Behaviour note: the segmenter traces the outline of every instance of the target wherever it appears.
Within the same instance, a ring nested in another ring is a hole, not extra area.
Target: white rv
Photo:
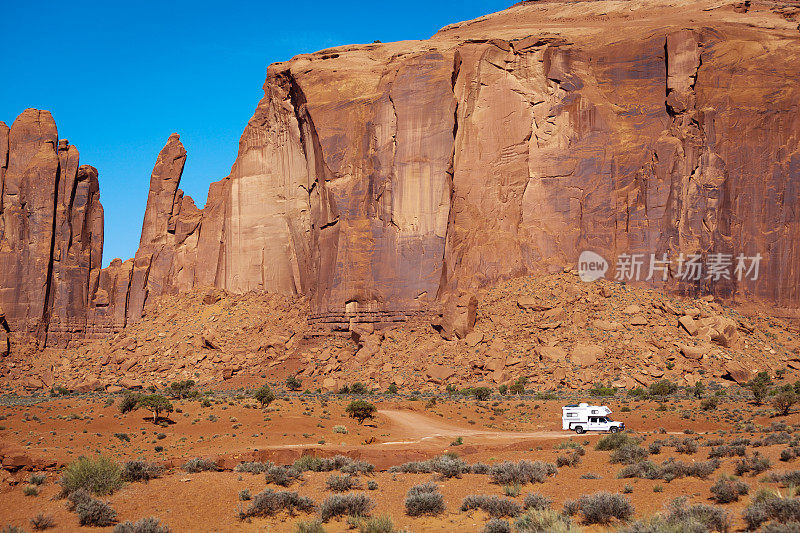
[[[586,403],[567,405],[562,408],[562,429],[575,431],[576,433],[581,434],[587,431],[609,431],[613,433],[624,430],[625,426],[622,422],[614,421],[609,417],[611,410],[606,406],[590,405]]]

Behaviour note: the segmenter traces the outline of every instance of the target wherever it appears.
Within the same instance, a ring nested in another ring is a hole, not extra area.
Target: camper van
[[[609,416],[612,411],[606,406],[602,406],[590,405],[586,403],[567,405],[562,408],[562,429],[574,431],[579,434],[583,434],[587,431],[609,431],[613,433],[624,430],[625,426],[624,423],[612,420]]]

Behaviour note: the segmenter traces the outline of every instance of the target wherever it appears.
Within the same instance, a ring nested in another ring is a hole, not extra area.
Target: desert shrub
[[[689,463],[672,459],[667,459],[660,467],[660,474],[659,478],[669,481],[674,478],[695,477],[702,479],[706,478],[719,468],[720,464],[719,459],[713,459]]]
[[[489,399],[491,395],[491,389],[487,387],[478,387],[468,390],[473,395],[476,400],[481,401],[485,401]]]
[[[28,484],[30,485],[26,485],[23,489],[23,494],[26,496],[38,496],[39,494],[39,489],[37,486]]]
[[[343,425],[337,425],[333,426],[333,432],[339,434],[347,434],[348,432],[347,428]]]
[[[409,516],[432,515],[436,515],[445,511],[445,505],[443,497],[435,483],[430,482],[418,485],[410,488],[404,501],[406,512]]]
[[[239,491],[239,500],[242,501],[248,501],[252,500],[252,495],[249,489],[243,489]]]
[[[792,460],[796,458],[800,453],[800,447],[795,446],[793,447],[789,447],[782,450],[780,454],[780,461],[787,462]]]
[[[662,398],[670,395],[675,393],[678,388],[676,384],[666,379],[659,380],[661,381],[653,383],[649,387],[649,394],[653,396],[658,396]]]
[[[171,383],[169,389],[173,397],[177,399],[183,399],[195,397],[200,394],[198,390],[193,390],[196,383],[190,379],[188,380],[184,380]]]
[[[366,518],[358,517],[352,517],[348,520],[348,524],[358,530],[359,533],[395,533],[396,531],[393,522],[389,516],[379,516]]]
[[[496,518],[505,517],[513,517],[519,515],[522,509],[518,503],[513,500],[496,496],[480,495],[471,495],[464,498],[460,511],[466,511],[476,509],[482,510],[491,516]]]
[[[773,406],[781,417],[788,415],[792,407],[797,401],[797,395],[792,391],[782,391],[775,395],[772,401]]]
[[[576,451],[567,455],[559,455],[556,460],[556,467],[572,466],[576,466],[580,463],[581,459],[581,455]]]
[[[754,401],[757,405],[762,405],[764,400],[769,393],[769,389],[772,382],[768,372],[764,371],[761,371],[745,385],[749,389],[753,395]]]
[[[336,492],[347,492],[347,491],[360,488],[359,479],[348,474],[338,475],[333,475],[329,476],[326,482],[326,487],[330,490]]]
[[[793,471],[788,471],[777,473],[773,473],[769,474],[768,479],[773,482],[781,483],[782,485],[787,487],[796,486],[800,486],[800,471],[795,470]]]
[[[350,417],[356,419],[360,425],[367,419],[372,419],[377,409],[374,405],[364,400],[354,400],[347,406],[346,411]]]
[[[312,520],[308,521],[302,521],[298,522],[295,526],[295,533],[325,533],[324,526],[320,520]]]
[[[722,504],[738,501],[740,496],[748,495],[749,489],[748,484],[729,476],[721,475],[718,480],[710,489],[716,502]]]
[[[620,478],[632,478],[655,479],[659,479],[660,475],[660,471],[657,465],[649,460],[625,466],[619,471],[617,477]]]
[[[718,406],[718,400],[713,397],[702,399],[700,403],[700,408],[705,411],[715,410]]]
[[[619,529],[617,533],[703,533],[712,532],[726,533],[730,527],[730,519],[728,513],[723,508],[702,504],[687,506],[685,496],[674,500],[667,506],[666,511],[646,520],[638,521],[626,527]]]
[[[709,458],[722,457],[746,456],[746,447],[742,445],[721,445],[713,447],[709,452]]]
[[[612,433],[599,439],[595,447],[596,450],[603,451],[608,451],[617,449],[625,445],[638,445],[638,440],[625,433]]]
[[[491,470],[491,466],[487,464],[483,463],[476,463],[471,465],[470,470],[471,473],[476,474],[485,475],[489,474]]]
[[[663,446],[663,444],[659,441],[655,441],[657,442],[650,443],[648,446],[648,450],[649,454],[658,454],[660,453]]]
[[[122,477],[122,469],[119,464],[107,457],[101,455],[93,459],[81,457],[71,463],[64,469],[60,482],[62,496],[66,496],[82,488],[93,495],[108,495],[120,488],[123,482]]]
[[[320,510],[322,520],[326,522],[331,518],[344,515],[355,516],[367,516],[375,506],[374,500],[363,494],[352,493],[350,494],[338,494],[328,497],[321,505]]]
[[[339,469],[344,473],[355,474],[371,474],[375,469],[374,465],[365,461],[357,460],[352,460],[347,464],[346,464]]]
[[[683,454],[693,454],[697,452],[699,448],[697,441],[691,438],[687,438],[677,442],[675,448],[677,452]]]
[[[275,395],[272,391],[268,385],[264,384],[264,385],[254,391],[253,398],[261,404],[262,408],[270,405],[275,399]]]
[[[776,494],[769,495],[765,493],[760,493],[758,498],[754,498],[754,501],[743,511],[742,516],[749,529],[753,530],[758,529],[761,525],[771,521],[782,523],[786,523],[796,521],[800,521],[800,498],[784,498],[780,497]]]
[[[428,473],[435,472],[441,474],[444,478],[461,477],[461,473],[468,473],[473,469],[465,462],[454,455],[445,454],[423,461],[417,461],[405,463],[401,465],[390,468],[389,472],[416,473]]]
[[[127,392],[120,400],[118,406],[121,413],[124,414],[133,411],[137,409],[140,395],[135,393]]]
[[[141,460],[137,460],[133,461],[128,461],[123,464],[122,471],[122,479],[129,482],[146,481],[160,477],[163,471],[163,467],[157,464]]]
[[[269,467],[274,466],[272,462],[242,462],[234,467],[234,471],[239,473],[243,473],[258,474],[265,473]]]
[[[540,494],[536,493],[530,493],[525,497],[524,502],[524,510],[533,509],[549,509],[552,504],[552,499]]]
[[[631,444],[625,444],[613,450],[610,456],[609,461],[613,463],[631,464],[639,462],[647,458],[649,454],[649,451],[640,446]]]
[[[293,467],[281,466],[272,466],[267,469],[265,475],[266,483],[270,483],[284,487],[290,486],[294,481],[302,478],[302,473]]]
[[[11,525],[6,525],[6,526],[1,529],[0,528],[0,533],[26,533],[25,530],[19,527]]]
[[[299,391],[302,387],[302,381],[295,376],[290,376],[286,379],[285,384],[288,389],[292,391]]]
[[[483,529],[483,533],[511,533],[511,528],[509,523],[505,520],[500,519],[496,518],[491,518],[486,524]]]
[[[489,474],[492,482],[503,485],[517,483],[521,485],[529,483],[541,483],[545,481],[547,477],[557,474],[557,468],[555,464],[537,460],[532,462],[526,460],[522,460],[516,463],[507,461],[492,466]]]
[[[46,481],[47,477],[47,475],[43,473],[35,474],[35,473],[30,475],[29,479],[29,483],[32,485],[40,486],[41,485]]]
[[[153,413],[153,421],[157,422],[162,412],[170,413],[173,412],[174,408],[171,402],[164,396],[157,394],[151,394],[149,395],[139,395],[137,403],[137,407],[145,408]]]
[[[514,525],[517,533],[578,533],[582,530],[575,526],[569,517],[550,509],[531,509],[525,514],[517,519]]]
[[[626,521],[634,514],[634,507],[628,499],[620,494],[614,494],[606,492],[598,492],[594,494],[581,496],[578,500],[578,506],[583,517],[584,522],[588,524],[608,524],[613,518],[622,521]]]
[[[755,452],[752,456],[743,458],[735,463],[735,473],[739,476],[749,473],[754,476],[759,474],[771,468],[771,461],[767,458]]]
[[[373,480],[369,480],[367,483],[367,489],[370,490],[377,490],[379,487],[377,482]]]
[[[110,526],[116,522],[116,512],[108,503],[92,498],[81,501],[75,506],[75,511],[78,516],[80,525],[85,526],[105,527]]]
[[[31,526],[34,530],[39,531],[49,529],[55,526],[55,522],[52,516],[40,513],[30,520]]]
[[[135,522],[127,521],[115,526],[113,533],[170,533],[170,528],[166,525],[161,523],[157,518],[151,517],[147,517],[138,520]]]
[[[239,519],[242,520],[252,517],[260,517],[271,516],[282,510],[287,510],[291,515],[298,511],[303,512],[307,512],[313,510],[316,506],[311,498],[299,496],[297,492],[281,491],[274,491],[271,489],[266,489],[255,495],[250,504],[246,509],[240,509],[238,513]]]
[[[581,455],[585,455],[585,450],[583,446],[570,438],[564,441],[562,441],[553,446],[553,449],[558,450],[573,450],[577,452]]]
[[[218,467],[216,463],[208,459],[202,458],[194,458],[186,462],[182,467],[186,472],[192,473],[196,473],[204,471],[218,471]]]

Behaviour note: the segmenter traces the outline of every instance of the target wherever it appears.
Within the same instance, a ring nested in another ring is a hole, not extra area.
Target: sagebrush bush
[[[774,472],[768,475],[768,479],[773,482],[781,483],[784,487],[800,486],[800,470],[795,470],[793,471],[787,471],[778,473]]]
[[[649,519],[638,521],[626,527],[620,529],[617,533],[703,533],[712,532],[727,533],[730,528],[730,520],[727,512],[723,508],[702,504],[687,506],[685,496],[674,500],[668,505],[665,513],[661,513]]]
[[[170,528],[166,525],[161,523],[158,518],[151,517],[147,517],[137,520],[136,522],[126,521],[115,526],[113,533],[170,533]]]
[[[608,451],[616,449],[626,445],[638,445],[638,440],[625,433],[612,433],[599,439],[595,447],[596,450],[604,451]]]
[[[569,517],[550,509],[531,509],[524,515],[518,518],[514,524],[516,533],[579,533],[582,529],[575,526]]]
[[[462,473],[470,473],[471,467],[465,462],[454,455],[444,454],[424,461],[417,461],[405,463],[401,465],[390,468],[389,472],[416,473],[430,473],[434,472],[438,473],[445,478],[461,477]]]
[[[40,513],[34,517],[30,519],[31,525],[32,528],[37,531],[41,531],[49,529],[55,526],[55,522],[52,516]]]
[[[321,521],[317,519],[313,520],[307,521],[302,521],[298,522],[295,526],[295,533],[325,533],[324,527]]]
[[[360,484],[359,479],[348,474],[338,475],[334,474],[329,476],[326,482],[326,487],[330,490],[336,492],[346,492],[355,489],[360,488]]]
[[[624,478],[662,479],[666,481],[670,481],[676,478],[691,477],[697,477],[701,479],[705,479],[715,471],[719,466],[719,460],[715,458],[707,461],[688,463],[670,458],[659,465],[647,460],[625,466],[618,473],[617,478]]]
[[[536,493],[530,493],[525,497],[524,502],[524,509],[549,509],[552,504],[552,499],[540,494]]]
[[[75,511],[79,519],[80,525],[85,526],[105,527],[113,525],[116,521],[116,511],[107,503],[90,497],[89,499],[80,501],[75,507]]]
[[[280,511],[285,510],[292,514],[298,511],[305,512],[313,510],[315,507],[314,501],[307,497],[299,496],[297,492],[281,491],[274,491],[271,489],[267,489],[253,496],[250,504],[247,508],[239,510],[238,514],[240,521],[252,517],[260,517],[271,516]]]
[[[728,476],[722,475],[718,480],[710,489],[716,502],[722,504],[738,501],[740,496],[748,495],[749,489],[748,484],[740,480]]]
[[[476,509],[482,510],[491,516],[496,518],[507,517],[514,517],[518,515],[522,512],[521,506],[513,500],[496,496],[482,495],[469,495],[462,501],[461,511],[466,511]]]
[[[157,464],[141,460],[134,461],[128,461],[123,464],[122,471],[122,479],[129,482],[146,481],[160,477],[163,471],[163,467]]]
[[[290,486],[294,481],[302,478],[301,472],[293,467],[283,466],[272,466],[267,469],[265,475],[266,483],[270,483],[284,487]]]
[[[631,464],[639,462],[645,459],[649,456],[648,450],[638,445],[630,444],[625,444],[613,450],[610,456],[609,461],[613,463]]]
[[[389,516],[379,516],[366,518],[358,517],[352,517],[350,520],[359,533],[395,533],[396,531],[393,522]]]
[[[375,506],[374,500],[363,494],[352,493],[350,494],[339,494],[333,495],[324,500],[320,507],[321,519],[326,522],[331,518],[344,515],[351,516],[367,516]]]
[[[511,533],[511,527],[509,523],[505,520],[500,519],[496,518],[491,518],[486,524],[483,529],[483,533]]]
[[[767,491],[760,491],[753,499],[751,504],[743,511],[742,516],[750,530],[757,530],[761,525],[772,521],[780,523],[786,523],[800,521],[800,498],[783,498],[779,494]]]
[[[522,485],[529,483],[543,483],[547,477],[557,474],[557,468],[555,464],[537,460],[532,462],[525,460],[517,462],[506,461],[492,466],[489,473],[492,482],[503,485],[516,483]]]
[[[741,459],[735,463],[735,471],[736,475],[740,476],[748,473],[755,476],[771,468],[771,461],[767,458],[755,452],[752,456]]]
[[[746,447],[743,445],[721,445],[715,446],[709,451],[709,458],[717,458],[738,456],[742,457],[746,455]]]
[[[408,516],[433,515],[440,514],[445,511],[445,505],[443,497],[435,483],[429,482],[411,487],[407,493],[404,503]]]
[[[208,459],[202,458],[194,458],[186,462],[182,467],[186,472],[192,473],[196,473],[206,471],[218,471],[218,467],[216,463]]]
[[[93,459],[81,457],[69,464],[64,470],[60,481],[62,498],[78,490],[83,489],[92,494],[100,496],[111,494],[122,486],[122,469],[119,464],[107,457],[101,455]]]
[[[577,501],[579,509],[583,517],[584,522],[588,524],[608,524],[613,518],[622,521],[627,521],[633,516],[634,510],[633,504],[624,496],[620,494],[614,494],[606,492],[598,492],[593,494],[581,496]]]

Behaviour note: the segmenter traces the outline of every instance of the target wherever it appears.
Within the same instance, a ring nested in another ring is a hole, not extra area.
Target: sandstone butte
[[[78,149],[59,137],[49,112],[26,109],[10,127],[0,125],[0,306],[12,333],[30,334],[41,347],[106,336],[141,318],[160,296],[213,286],[234,293],[261,291],[308,297],[313,327],[347,329],[353,321],[390,323],[446,306],[440,322],[462,337],[470,327],[447,315],[447,308],[475,311],[467,291],[514,276],[557,271],[575,263],[581,250],[589,248],[612,260],[621,253],[691,254],[725,253],[763,256],[759,279],[653,283],[657,288],[691,294],[710,293],[734,303],[760,302],[776,313],[797,311],[800,301],[800,9],[790,2],[677,1],[524,2],[498,13],[443,28],[429,40],[346,46],[297,57],[268,67],[263,96],[240,139],[239,153],[228,176],[212,184],[203,210],[178,188],[187,154],[176,133],[169,138],[153,169],[139,248],[134,258],[101,267],[104,223],[96,169],[78,163]]]

